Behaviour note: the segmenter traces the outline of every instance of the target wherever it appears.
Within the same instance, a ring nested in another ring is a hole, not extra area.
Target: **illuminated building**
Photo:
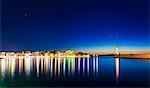
[[[6,55],[6,53],[4,52],[0,52],[0,57],[5,57]]]
[[[65,51],[56,51],[56,52],[55,56],[59,57],[60,56],[66,56],[66,55]]]
[[[75,52],[71,50],[67,50],[66,53],[66,55],[73,56],[75,56]]]
[[[68,50],[64,51],[40,51],[42,52],[37,51],[35,52],[27,51],[23,52],[25,51],[17,52],[0,52],[0,58],[11,57],[38,57],[36,56],[41,57],[89,57],[89,54],[81,52],[75,52],[71,50]]]
[[[14,56],[15,58],[16,54],[13,52],[8,52],[7,51],[6,56]]]
[[[25,54],[26,57],[30,57],[32,53],[29,51],[28,50]]]

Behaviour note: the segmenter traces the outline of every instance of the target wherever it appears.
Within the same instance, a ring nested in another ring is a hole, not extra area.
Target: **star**
[[[26,14],[23,16],[27,17],[29,15]]]

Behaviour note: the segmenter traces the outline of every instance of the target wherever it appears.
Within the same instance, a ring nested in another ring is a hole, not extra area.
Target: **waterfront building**
[[[6,52],[0,52],[0,56],[6,56]]]
[[[26,51],[28,52],[25,52],[25,56],[27,57],[32,56],[32,53],[30,51]]]
[[[15,57],[17,55],[13,52],[7,52],[6,55],[7,56]]]
[[[71,50],[66,50],[68,51],[65,51],[67,56],[75,56],[75,52]]]
[[[56,52],[55,56],[59,56],[57,57],[62,56],[66,56],[66,52],[64,51],[56,51]]]

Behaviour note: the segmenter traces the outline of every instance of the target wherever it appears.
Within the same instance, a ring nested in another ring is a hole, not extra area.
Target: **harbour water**
[[[148,87],[149,85],[150,79],[149,72],[150,66],[150,62],[149,60],[137,59],[130,59],[116,58],[109,56],[98,56],[100,57],[80,58],[62,58],[64,57],[58,58],[10,58],[0,59],[0,86],[3,87],[18,87],[22,86],[27,87],[34,87],[38,86],[42,87],[55,86],[68,86],[79,87],[83,86],[87,87],[92,86],[108,86],[106,87],[113,86],[125,86],[144,87]]]

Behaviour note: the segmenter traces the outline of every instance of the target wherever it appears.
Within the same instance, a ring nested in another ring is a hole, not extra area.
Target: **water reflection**
[[[85,73],[85,58],[83,58],[83,76]]]
[[[37,77],[39,76],[39,58],[36,58],[36,65]]]
[[[98,57],[96,57],[96,63],[95,61],[96,65],[96,77],[98,78],[99,69],[98,71],[99,68],[98,67],[99,64]]]
[[[93,76],[96,78],[98,78],[99,68],[98,69],[99,64],[98,57],[94,57],[93,60]]]
[[[80,75],[80,63],[81,59],[79,58],[77,59],[78,63],[78,75]]]
[[[6,70],[5,72],[6,69],[6,60],[5,59],[1,59],[0,62],[1,67],[0,70],[2,78],[4,77],[5,75]],[[3,80],[4,79],[2,79],[2,80]]]
[[[66,60],[67,59],[63,58],[63,75],[65,78],[66,70]]]
[[[25,72],[25,76],[27,80],[30,76],[30,65],[31,59],[29,58],[25,58],[24,61],[25,67],[24,65]],[[14,77],[14,76],[13,75],[13,77]]]
[[[89,58],[87,58],[87,74],[89,77],[89,71],[90,67],[89,63],[90,65],[89,60]]]
[[[116,81],[119,82],[119,64],[120,66],[119,58],[115,58],[116,71]]]
[[[45,77],[45,78],[50,80],[53,79],[65,79],[78,78],[82,78],[80,77],[81,75],[83,79],[84,78],[91,78],[91,75],[93,79],[94,78],[99,79],[99,66],[100,62],[99,57],[87,58],[50,58],[42,58],[36,57],[38,58],[14,58],[0,59],[0,74],[3,78],[7,77],[9,79],[14,79],[18,77],[24,77],[24,79],[29,79],[34,77],[38,78]],[[119,58],[115,58],[115,62],[114,62],[116,66],[116,79],[118,82],[119,78]]]

